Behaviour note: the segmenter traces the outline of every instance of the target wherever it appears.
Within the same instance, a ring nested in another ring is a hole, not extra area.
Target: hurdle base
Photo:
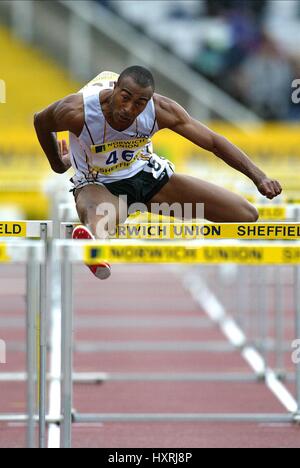
[[[222,373],[175,373],[171,374],[159,373],[117,373],[95,372],[77,372],[73,374],[73,382],[76,384],[102,384],[107,382],[151,381],[163,381],[167,382],[172,381],[184,381],[215,382],[249,382],[264,381],[265,377],[265,373],[259,374]],[[27,379],[27,374],[23,372],[17,373],[0,373],[0,382],[25,382]],[[287,373],[279,371],[274,373],[280,381],[295,382],[295,375],[292,373]],[[52,376],[48,374],[46,379],[49,381],[53,380]]]
[[[28,415],[24,414],[0,414],[0,423],[6,423],[10,422],[19,423],[25,423],[29,420]],[[55,418],[48,415],[47,417],[46,415],[46,423],[49,424],[59,424],[62,422],[63,418],[62,416]],[[38,423],[39,421],[39,417],[40,416],[36,415],[34,417],[34,421]]]
[[[240,423],[244,422],[263,423],[294,423],[299,421],[294,414],[191,414],[187,413],[177,414],[124,414],[117,413],[107,414],[78,414],[73,415],[73,423],[93,423],[116,422],[145,423],[157,422],[164,423],[184,423],[182,422],[191,423],[201,422],[208,423]]]

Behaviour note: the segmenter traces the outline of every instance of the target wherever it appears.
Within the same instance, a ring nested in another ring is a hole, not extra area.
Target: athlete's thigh
[[[178,202],[183,208],[184,204],[189,203],[193,205],[193,217],[197,215],[196,206],[197,203],[204,205],[204,215],[207,220],[218,222],[231,222],[256,221],[256,210],[248,201],[238,195],[233,193],[228,190],[206,181],[190,176],[179,174],[174,174],[169,181],[153,198],[150,202],[150,207],[152,203],[165,203],[172,204]]]
[[[118,223],[120,218],[122,218],[120,222],[124,222],[127,217],[127,210],[125,206],[120,203],[119,198],[111,193],[105,186],[96,184],[90,184],[75,190],[75,199],[77,211],[81,222],[85,223],[87,216],[99,217],[104,216],[104,211],[107,213],[111,206],[111,216],[115,216]]]

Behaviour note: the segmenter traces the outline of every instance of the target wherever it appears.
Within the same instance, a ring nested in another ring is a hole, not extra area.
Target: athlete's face
[[[144,88],[135,83],[135,81],[130,77],[125,77],[120,84],[116,83],[112,98],[112,105],[114,121],[121,125],[130,125],[145,108],[152,97],[154,92],[151,86]]]

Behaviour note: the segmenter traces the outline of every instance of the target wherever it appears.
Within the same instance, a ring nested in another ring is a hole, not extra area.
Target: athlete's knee
[[[96,222],[104,217],[112,219],[117,217],[117,211],[114,205],[110,203],[104,202],[89,201],[85,206],[83,210],[84,216],[87,222]]]
[[[84,224],[89,224],[93,222],[96,217],[97,208],[97,204],[93,202],[89,202],[84,205],[79,206],[77,203],[77,210],[81,220]]]
[[[239,221],[242,222],[254,223],[257,222],[258,218],[259,218],[259,214],[257,210],[253,205],[246,201],[247,202],[243,203],[241,217],[243,218]]]

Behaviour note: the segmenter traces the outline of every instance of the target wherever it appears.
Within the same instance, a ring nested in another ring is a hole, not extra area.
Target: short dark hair
[[[147,69],[141,66],[132,66],[127,68],[120,74],[120,75],[117,83],[120,84],[123,79],[129,76],[140,86],[144,88],[151,86],[154,92],[155,88],[155,84],[153,76],[151,72]]]

